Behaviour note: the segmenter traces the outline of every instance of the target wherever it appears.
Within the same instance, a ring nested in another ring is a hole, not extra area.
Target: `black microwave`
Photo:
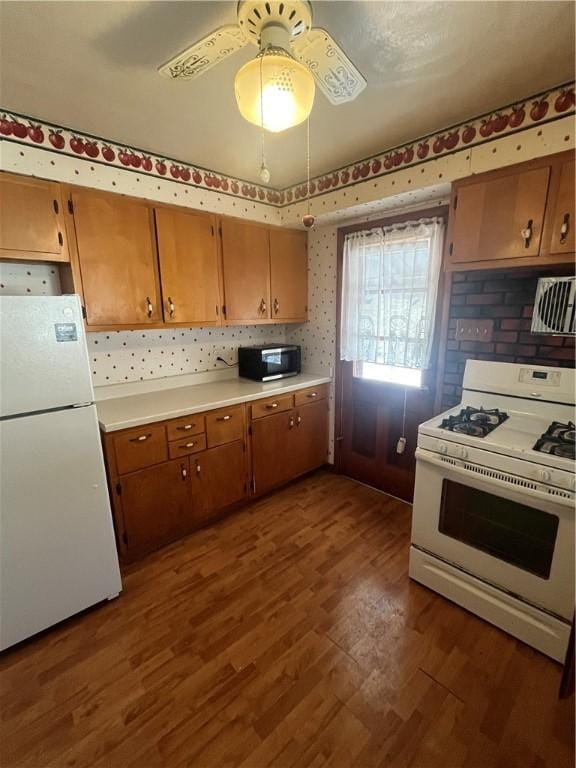
[[[299,345],[290,345],[268,344],[242,347],[238,348],[239,376],[258,381],[270,381],[297,375],[301,370],[301,350]]]

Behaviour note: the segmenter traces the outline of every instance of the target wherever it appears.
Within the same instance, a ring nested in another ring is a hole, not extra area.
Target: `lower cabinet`
[[[216,512],[242,500],[247,495],[247,472],[245,442],[237,442],[213,448],[190,457],[192,494],[194,510],[197,520],[205,520]]]
[[[251,495],[259,495],[324,464],[328,454],[328,387],[323,385],[276,397],[259,400],[248,408],[242,404],[105,434],[103,441],[119,551],[123,561],[132,561],[186,535]],[[249,429],[246,416],[250,410]]]
[[[326,463],[328,455],[328,404],[326,400],[320,400],[283,413],[268,416],[252,423],[251,432],[253,479],[253,493],[260,494],[289,480],[314,469]]]
[[[116,494],[120,500],[124,529],[122,536],[122,550],[128,553],[130,559],[155,549],[178,538],[193,528],[194,508],[192,501],[189,459],[173,460],[123,476],[116,486]]]

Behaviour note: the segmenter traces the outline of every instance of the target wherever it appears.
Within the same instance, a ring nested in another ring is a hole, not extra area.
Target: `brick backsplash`
[[[558,276],[570,274],[571,269],[563,267],[536,269],[473,271],[454,274],[451,293],[447,345],[442,388],[442,407],[447,408],[460,403],[462,382],[466,360],[473,359],[570,367],[574,367],[575,344],[573,338],[530,333],[533,304],[538,278],[544,276]],[[494,330],[491,342],[469,341],[457,341],[455,337],[456,323],[459,318],[494,319]]]

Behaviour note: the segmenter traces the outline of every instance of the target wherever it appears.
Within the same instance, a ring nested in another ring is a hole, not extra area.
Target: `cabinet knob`
[[[277,314],[278,314],[279,310],[279,302],[277,298],[275,298],[274,301],[274,313]]]
[[[532,238],[533,232],[532,228],[534,220],[530,219],[527,224],[525,228],[521,230],[521,235],[524,240],[524,247],[528,248],[530,244]]]
[[[268,404],[266,406],[267,409],[275,409],[278,407],[278,403],[276,402]]]
[[[232,418],[231,415],[224,415],[226,416],[218,417],[217,416],[217,420],[220,421],[227,421],[231,419]]]
[[[175,306],[173,300],[169,296],[168,299],[169,314],[171,318],[174,317],[175,311]]]
[[[181,447],[180,445],[181,449],[185,449],[194,447],[196,443],[194,442],[190,442]]]
[[[560,243],[565,244],[569,230],[570,218],[570,213],[565,213],[563,219],[562,224],[560,230]]]
[[[187,431],[191,429],[194,425],[192,424],[188,424],[180,426],[179,426],[176,428],[180,431]]]
[[[183,465],[181,468],[181,475],[183,480],[186,480],[187,476],[187,470]]]
[[[262,298],[259,307],[259,311],[262,313],[266,312],[267,306],[266,302],[264,298]]]
[[[310,398],[315,398],[319,395],[318,394],[317,392],[312,392],[308,394],[309,399]]]
[[[144,442],[150,438],[152,436],[150,432],[147,434],[141,435],[137,437],[133,438],[130,439],[130,442]]]
[[[300,415],[298,415],[296,421],[297,425],[299,426],[301,424],[302,420]]]
[[[295,422],[293,417],[290,417],[289,422],[289,428],[291,429],[295,426]]]
[[[201,470],[201,466],[199,462],[196,462],[196,473],[199,474],[200,474]]]
[[[151,318],[153,314],[153,305],[149,297],[146,297],[147,310],[147,314],[149,318]]]

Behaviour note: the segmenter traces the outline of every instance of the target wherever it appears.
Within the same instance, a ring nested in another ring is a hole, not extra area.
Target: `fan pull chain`
[[[270,182],[271,174],[266,164],[265,151],[265,136],[264,121],[263,98],[263,79],[262,72],[263,52],[260,55],[260,108],[261,116],[261,164],[259,174],[261,181],[266,184]]]
[[[306,190],[307,198],[307,213],[302,217],[302,222],[306,228],[311,228],[315,222],[315,218],[311,213],[311,204],[310,181],[310,117],[308,116],[306,123],[306,149],[307,171],[307,186]]]

